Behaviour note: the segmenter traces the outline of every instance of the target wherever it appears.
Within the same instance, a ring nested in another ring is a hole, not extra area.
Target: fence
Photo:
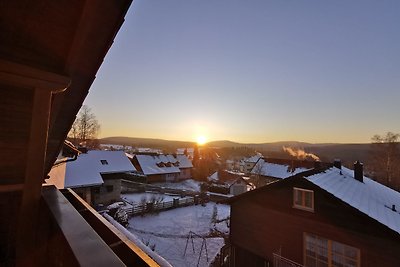
[[[192,190],[181,189],[169,188],[142,183],[135,182],[127,180],[122,179],[121,182],[121,191],[126,193],[133,192],[139,192],[152,191],[156,192],[161,193],[175,194],[183,196],[194,196],[199,194],[200,193]]]
[[[154,212],[171,209],[175,208],[188,206],[193,205],[197,202],[194,197],[187,197],[189,198],[179,199],[173,199],[172,201],[160,202],[150,202],[138,204],[134,204],[130,203],[133,207],[125,209],[129,216],[134,216],[139,214],[141,215],[147,213]]]

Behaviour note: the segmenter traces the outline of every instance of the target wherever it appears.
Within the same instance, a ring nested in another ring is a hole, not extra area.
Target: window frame
[[[295,187],[293,187],[293,208],[299,209],[307,211],[314,212],[314,206],[315,208],[314,201],[314,192],[313,190]],[[305,198],[306,193],[311,193],[311,207],[307,206],[306,203],[306,196]],[[301,193],[301,204],[296,203],[297,201],[297,197],[298,193]]]
[[[326,241],[327,247],[326,246],[327,254],[327,266],[329,267],[333,267],[333,261],[334,255],[338,255],[339,254],[335,252],[333,248],[333,244],[336,243],[336,244],[341,246],[343,250],[343,254],[340,255],[345,259],[350,259],[351,261],[355,261],[356,265],[354,266],[359,267],[361,266],[361,252],[359,248],[355,247],[330,239],[323,237],[320,236],[315,234],[304,232],[303,235],[303,263],[305,267],[307,263],[307,246],[306,237],[308,236],[312,238],[317,239],[316,238],[321,240]],[[348,257],[346,254],[346,248],[349,248],[355,250],[356,254],[355,258]],[[314,251],[315,255],[314,259],[318,260],[318,256],[316,251]],[[317,246],[315,243],[312,245]]]

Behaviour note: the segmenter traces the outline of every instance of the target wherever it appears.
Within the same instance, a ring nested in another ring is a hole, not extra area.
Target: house
[[[234,182],[229,183],[229,194],[235,196],[241,194],[254,189],[254,185],[250,183],[249,182],[248,180],[243,177],[240,177],[233,181]]]
[[[292,160],[269,158],[259,158],[250,172],[251,177],[255,180],[258,187],[275,181],[289,177],[294,175],[314,168],[315,164],[323,164],[319,162],[308,161],[302,160]]]
[[[240,172],[234,171],[224,170],[220,170],[215,172],[207,178],[209,182],[208,190],[211,192],[226,194],[232,195],[236,195],[241,194],[250,190],[254,189],[254,185],[250,183],[248,177],[244,177],[245,174]]]
[[[399,266],[400,260],[400,193],[363,176],[363,165],[356,161],[354,171],[340,166],[334,166],[306,171],[230,199],[231,209],[230,250],[229,266],[359,266],[381,266],[390,267]]]
[[[121,179],[137,170],[134,167],[123,151],[102,151],[92,150],[85,153],[80,154],[76,160],[59,164],[52,168],[49,174],[50,178],[46,180],[47,183],[55,185],[58,189],[71,188],[88,203],[94,205],[102,204],[106,205],[119,200],[121,191]]]
[[[151,154],[137,154],[131,159],[134,166],[145,175],[147,176],[147,182],[151,183],[154,182],[173,182],[181,180],[191,178],[191,170],[193,166],[189,159],[184,155],[173,155],[169,154],[165,155]]]
[[[179,163],[178,167],[180,171],[179,180],[182,180],[189,179],[192,177],[192,173],[193,165],[192,163],[186,155],[179,154],[177,155],[176,156],[176,160],[177,159]]]
[[[176,154],[179,155],[185,155],[187,156],[189,160],[193,160],[194,156],[194,148],[192,147],[188,147],[190,148],[177,148],[176,150]]]
[[[250,173],[251,171],[262,156],[262,155],[258,153],[258,154],[255,155],[244,159],[242,160],[243,164],[243,170],[240,170],[246,173]]]

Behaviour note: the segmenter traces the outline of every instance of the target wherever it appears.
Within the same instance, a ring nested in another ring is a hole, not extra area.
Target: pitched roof
[[[227,202],[231,203],[255,194],[262,193],[273,190],[275,186],[281,185],[291,179],[298,179],[302,177],[315,185],[368,216],[400,234],[400,193],[377,182],[365,176],[363,178],[363,182],[360,182],[354,178],[354,171],[342,166],[342,173],[337,167],[330,167],[321,169],[313,169],[287,178],[231,198]],[[396,211],[392,211],[392,205],[395,205]]]
[[[252,156],[248,158],[246,158],[245,157],[244,162],[249,163],[255,163],[261,158],[263,157],[259,154]]]
[[[268,159],[260,158],[255,165],[251,171],[251,174],[258,174],[263,176],[267,176],[276,178],[281,179],[287,178],[293,175],[312,169],[313,168],[305,167],[292,167],[289,162],[276,163],[268,162]]]
[[[211,175],[207,177],[208,181],[218,181],[219,179],[218,171],[215,172]]]
[[[186,155],[177,155],[176,159],[177,158],[179,162],[179,168],[193,168],[193,164],[192,163],[188,158]]]
[[[135,155],[136,158],[142,170],[145,175],[163,174],[174,173],[178,173],[180,172],[178,159],[176,158],[172,155]]]
[[[340,174],[340,169],[333,167],[322,172],[312,175],[305,178],[319,187],[326,191],[365,214],[390,228],[400,234],[400,193],[385,186],[369,178],[364,176],[362,183],[354,179],[354,171],[343,167],[342,168],[342,174]],[[392,205],[395,205],[397,211],[392,211]]]
[[[50,173],[50,178],[48,182],[54,184],[59,188],[69,188],[87,186],[99,185],[104,182],[100,174],[126,172],[134,172],[136,170],[123,151],[88,151],[88,154],[80,154],[77,160],[68,162],[52,169]]]

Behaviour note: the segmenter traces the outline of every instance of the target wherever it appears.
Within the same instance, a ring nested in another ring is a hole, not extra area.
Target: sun
[[[197,144],[200,145],[204,145],[207,141],[206,137],[204,136],[198,136],[197,139]]]

